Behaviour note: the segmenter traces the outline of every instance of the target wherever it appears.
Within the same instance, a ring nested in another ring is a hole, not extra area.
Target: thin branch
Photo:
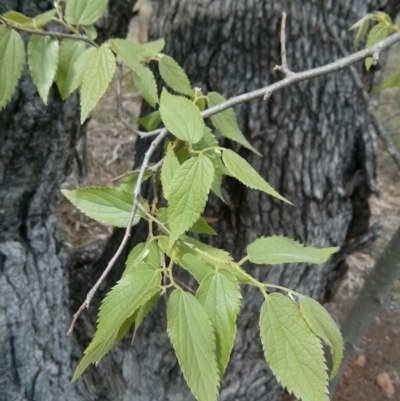
[[[287,77],[291,75],[292,73],[288,67],[287,57],[286,52],[286,23],[287,15],[284,11],[282,14],[281,31],[280,35],[281,51],[281,66],[277,65],[274,69],[275,70],[280,71]]]
[[[370,97],[359,75],[353,66],[349,66],[349,72],[352,77],[355,85],[359,91],[361,97],[371,121],[383,143],[387,151],[399,169],[400,169],[400,155],[395,145],[386,131],[370,101]],[[325,25],[334,42],[344,57],[350,57],[347,51],[329,23],[327,19],[326,8],[326,0],[325,0],[323,7],[323,17]],[[399,35],[397,32],[396,34],[388,38],[389,39]],[[383,49],[382,45],[379,49]]]
[[[294,72],[289,77],[260,89],[255,90],[251,92],[230,98],[229,100],[206,110],[201,113],[204,118],[209,117],[222,111],[242,103],[261,97],[268,98],[275,92],[302,81],[308,80],[340,71],[372,55],[378,51],[381,51],[390,47],[399,42],[400,42],[400,32],[398,32],[368,48],[364,49],[333,62],[320,67],[315,68],[298,73]]]
[[[136,169],[136,170],[129,171],[122,174],[112,179],[111,182],[112,183],[116,182],[133,174],[136,174],[140,172],[140,169]],[[162,159],[152,166],[148,166],[146,170],[146,171],[150,171],[154,172],[158,171],[161,166],[162,166],[164,159],[163,157]]]
[[[393,119],[399,116],[400,116],[400,110],[396,110],[398,111],[394,112],[382,121],[383,126],[384,125],[386,124]]]
[[[99,287],[114,265],[121,254],[130,236],[130,233],[134,218],[139,205],[141,189],[141,186],[145,172],[147,168],[151,157],[157,147],[164,139],[168,132],[165,128],[161,133],[154,139],[146,153],[139,174],[137,183],[133,193],[133,204],[128,221],[126,230],[123,238],[117,250],[100,277],[90,291],[89,291],[85,300],[76,313],[74,314],[72,322],[67,334],[71,333],[78,318],[82,311],[86,308],[88,308],[93,297]]]
[[[87,43],[95,47],[99,47],[100,46],[86,36],[82,35],[69,34],[49,31],[37,30],[18,26],[11,23],[4,17],[0,16],[0,21],[2,21],[8,28],[13,29],[17,31],[25,33],[38,35],[43,36],[48,36],[53,37],[59,39],[70,39],[82,41]]]

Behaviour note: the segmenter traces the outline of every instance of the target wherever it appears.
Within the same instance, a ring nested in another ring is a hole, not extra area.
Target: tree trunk
[[[0,335],[0,401],[63,401],[96,399],[91,395],[101,391],[109,383],[100,381],[94,392],[89,381],[72,386],[70,382],[75,362],[80,355],[75,343],[66,334],[70,320],[68,282],[68,256],[57,237],[53,206],[59,195],[60,187],[70,169],[74,149],[78,138],[79,104],[77,96],[73,95],[67,102],[62,102],[54,87],[50,94],[47,108],[39,98],[26,68],[17,93],[7,108],[0,113]],[[115,0],[110,3],[110,14],[100,21],[100,37],[125,34],[132,14],[133,1]],[[0,3],[0,13],[16,10],[32,16],[52,8],[53,1],[32,0],[27,1],[7,0]],[[75,361],[72,357],[75,348]]]
[[[68,258],[57,239],[52,209],[60,185],[68,170],[76,141],[78,105],[75,97],[63,104],[54,92],[49,100],[49,108],[42,105],[28,78],[24,77],[17,96],[7,110],[0,114],[0,152],[1,156],[0,219],[0,401],[125,400],[192,400],[166,335],[163,301],[143,326],[132,348],[128,339],[74,386],[69,383],[72,371],[81,354],[74,340],[65,336],[70,319],[69,301],[83,300],[85,289],[72,283],[68,293],[68,281],[75,282],[76,276],[68,276]],[[213,199],[207,214],[220,217],[217,229],[221,234],[214,243],[231,251],[236,258],[242,257],[247,244],[260,235],[284,234],[315,246],[342,245],[368,229],[368,195],[374,188],[374,139],[349,74],[345,72],[304,83],[273,95],[268,101],[254,101],[236,108],[244,133],[265,157],[261,158],[235,147],[278,190],[296,205],[290,207],[230,180],[225,181],[227,206]],[[182,64],[195,85],[207,90],[217,90],[229,96],[261,87],[281,77],[271,71],[279,61],[278,31],[281,11],[289,12],[288,41],[288,56],[291,69],[298,71],[329,62],[340,56],[324,31],[319,1],[231,0],[158,0],[151,33],[152,37],[165,36],[168,46],[167,51]],[[233,356],[221,388],[220,400],[278,400],[281,394],[279,385],[267,370],[259,342],[258,317],[261,299],[257,293],[244,287],[244,297]],[[328,284],[338,268],[338,264],[333,261],[326,266],[254,267],[248,269],[261,280],[284,285],[319,298],[326,294]],[[360,0],[332,0],[329,15],[348,49],[352,46],[348,27],[371,8],[376,8],[376,2]],[[113,36],[125,27],[131,7],[125,0],[114,0],[108,17],[102,20],[102,35]],[[49,4],[38,0],[26,2],[8,0],[0,6],[0,13],[24,3],[20,11],[33,14]],[[91,319],[78,321],[78,342],[92,334],[95,308],[90,308]],[[392,0],[382,0],[378,6],[393,11],[398,5]],[[143,234],[142,230],[135,230],[136,240]]]

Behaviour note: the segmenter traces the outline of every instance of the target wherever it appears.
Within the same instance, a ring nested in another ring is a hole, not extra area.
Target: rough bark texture
[[[42,105],[28,78],[24,78],[18,94],[6,111],[0,114],[0,153],[1,157],[0,224],[0,401],[127,400],[192,400],[166,335],[163,301],[143,326],[132,348],[128,339],[76,385],[69,385],[72,370],[81,354],[73,339],[65,337],[69,319],[69,301],[83,300],[86,289],[79,285],[70,287],[75,292],[68,294],[68,258],[58,245],[52,208],[59,187],[65,176],[76,140],[77,102],[75,98],[63,105],[53,92],[48,109]],[[256,101],[236,108],[245,134],[265,156],[260,158],[236,147],[244,157],[284,195],[296,204],[290,207],[254,191],[250,191],[232,180],[226,180],[227,206],[213,200],[208,213],[221,217],[218,232],[223,233],[214,244],[228,249],[237,257],[243,256],[246,245],[260,235],[285,234],[314,246],[340,245],[366,230],[368,219],[367,196],[374,187],[374,138],[348,73],[344,71],[337,75],[307,82],[275,95],[266,102]],[[289,12],[288,53],[290,67],[297,71],[326,63],[340,57],[323,29],[319,1],[232,0],[158,0],[151,33],[152,37],[165,36],[168,44],[167,51],[182,63],[194,84],[206,90],[217,90],[228,96],[261,87],[280,77],[271,71],[279,61],[278,29],[281,11]],[[262,354],[258,330],[258,316],[261,298],[257,292],[244,288],[244,299],[233,356],[222,385],[221,400],[278,400],[281,394],[278,384],[267,370]],[[337,266],[334,262],[322,267],[254,267],[250,270],[260,279],[285,285],[320,298],[325,292],[330,276]],[[362,0],[338,0],[331,2],[329,15],[347,46],[351,48],[348,26],[377,4]],[[102,21],[103,35],[114,35],[127,21],[131,7],[125,0],[116,0],[110,3],[114,10]],[[33,13],[47,8],[50,2],[9,0],[0,4],[0,12],[22,5],[19,11]],[[79,320],[78,340],[80,344],[94,331],[90,320]],[[398,7],[395,1],[383,0],[378,7]],[[135,234],[137,240],[145,234],[140,228]],[[95,310],[92,306],[91,311],[93,322]]]
[[[42,102],[32,84],[27,67],[17,93],[8,107],[0,113],[0,321],[0,401],[32,400],[41,401],[85,400],[92,399],[88,384],[71,385],[70,380],[73,369],[71,358],[75,344],[66,334],[70,320],[67,265],[68,257],[61,247],[56,234],[56,226],[52,208],[59,194],[59,189],[69,170],[77,137],[79,118],[79,104],[76,94],[64,104],[54,90],[51,91],[47,108]],[[125,34],[132,11],[133,1],[111,1],[111,13],[102,19],[100,27],[100,36]],[[35,15],[52,7],[52,1],[27,1],[7,0],[0,2],[0,13],[15,9],[28,15]]]

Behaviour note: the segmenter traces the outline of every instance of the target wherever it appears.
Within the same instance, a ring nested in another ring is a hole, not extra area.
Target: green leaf
[[[136,53],[139,57],[140,58],[144,59],[148,59],[152,57],[157,55],[163,50],[165,46],[165,42],[164,38],[159,38],[159,39],[142,44],[140,44],[138,49]]]
[[[371,29],[368,35],[366,46],[366,47],[370,47],[382,40],[384,40],[389,34],[389,32],[386,26],[380,23],[378,23]]]
[[[371,57],[367,57],[365,60],[365,67],[368,72],[372,66],[375,63],[373,58]]]
[[[214,169],[211,160],[202,154],[199,157],[190,159],[181,165],[174,175],[169,194],[168,221],[171,230],[170,245],[182,234],[192,226],[195,221],[199,218],[205,207],[213,179],[214,173]]]
[[[135,272],[138,266],[144,263],[151,266],[155,269],[159,269],[161,266],[161,259],[160,250],[155,240],[147,243],[141,243],[134,247],[128,256],[126,263],[126,268],[123,274],[123,277],[128,274],[131,274]]]
[[[52,9],[42,14],[40,14],[36,16],[33,18],[34,24],[38,27],[43,27],[49,23],[52,20],[56,13],[56,9]]]
[[[118,332],[113,332],[113,335],[101,342],[94,344],[95,345],[90,344],[88,348],[84,351],[84,355],[82,359],[76,368],[72,378],[71,382],[75,382],[85,371],[91,363],[96,364],[102,359],[102,357],[106,354],[111,350],[113,346],[117,344],[117,336]]]
[[[261,155],[247,140],[242,133],[238,124],[234,110],[230,108],[212,116],[211,115],[211,120],[216,129],[225,137],[229,139],[233,140],[239,143],[243,146],[260,156]],[[207,96],[208,104],[210,108],[215,106],[226,101],[226,100],[223,96],[216,92],[210,92]]]
[[[89,47],[82,53],[78,56],[72,65],[71,77],[70,78],[71,80],[66,92],[68,96],[74,91],[82,84],[84,73],[86,69],[88,61],[97,50],[95,47]]]
[[[3,14],[3,17],[7,19],[10,22],[15,25],[27,28],[35,28],[37,27],[35,23],[33,18],[28,17],[21,13],[14,11],[8,11],[7,13]]]
[[[196,298],[204,308],[210,319],[215,329],[216,343],[216,355],[220,373],[220,377],[222,377],[228,363],[233,346],[236,332],[236,318],[239,312],[241,295],[238,282],[235,276],[226,270],[220,270],[208,275],[201,283],[196,294]]]
[[[139,174],[139,172],[135,172],[128,175],[121,180],[119,187],[119,189],[123,190],[132,194],[134,190],[136,185]],[[147,181],[152,175],[154,171],[148,170],[144,173],[143,179],[142,183],[143,182]],[[149,167],[153,164],[151,163],[150,163]]]
[[[89,187],[73,190],[62,190],[63,195],[80,210],[94,220],[117,227],[126,227],[132,207],[133,201],[133,195],[117,188],[107,187]],[[137,213],[133,221],[134,226],[140,221],[140,213]]]
[[[385,80],[383,83],[373,90],[373,93],[375,93],[381,90],[389,88],[398,87],[400,86],[400,72],[398,73],[397,73]]]
[[[180,290],[176,290],[170,295],[167,306],[167,329],[169,337],[174,348],[183,374],[193,394],[198,401],[214,401],[217,399],[219,380],[219,374],[216,359],[216,347],[215,338],[212,325],[208,316],[204,309],[192,294]]]
[[[261,308],[260,319],[260,331],[265,357],[269,366],[279,382],[291,393],[303,401],[329,401],[327,385],[328,379],[324,357],[321,343],[311,330],[303,318],[298,307],[293,301],[279,293],[273,293],[267,297]]]
[[[72,381],[75,381],[91,363],[98,363],[100,360],[125,333],[136,318],[135,313],[142,305],[160,291],[161,273],[149,265],[143,264],[131,274],[127,275],[118,282],[107,295],[103,301],[99,311],[97,329],[94,337],[90,345],[85,351],[85,355],[75,372]]]
[[[87,25],[83,26],[84,32],[85,30],[86,35],[89,39],[94,40],[97,38],[97,31],[94,25],[93,24],[91,25]]]
[[[59,55],[59,41],[48,36],[32,35],[28,47],[28,53],[29,65],[33,81],[38,90],[40,96],[45,104],[47,105],[48,94],[56,73]]]
[[[372,14],[367,14],[350,28],[350,30],[359,28],[354,42],[354,48],[358,48],[357,47],[361,39],[364,37],[368,30],[370,21],[373,16]]]
[[[204,132],[204,122],[199,110],[190,100],[181,96],[170,95],[164,87],[161,95],[160,102],[160,111],[162,120],[168,130],[179,139],[193,143],[200,141]]]
[[[82,76],[81,99],[81,124],[85,121],[89,114],[96,105],[105,92],[113,77],[116,64],[115,58],[111,50],[106,44],[98,48],[95,49],[92,54],[88,57],[87,64]]]
[[[79,58],[86,50],[86,45],[81,41],[69,39],[63,40],[60,48],[58,69],[56,75],[56,83],[62,99],[64,100],[81,84],[76,85],[77,82],[76,75],[82,73],[84,64],[82,62],[81,66],[82,70],[80,72],[76,71],[77,67],[77,61]]]
[[[325,308],[316,301],[306,296],[302,296],[300,299],[300,310],[305,320],[313,332],[329,346],[333,357],[333,363],[331,375],[331,379],[334,378],[340,366],[343,357],[344,345],[343,339],[340,330]]]
[[[253,168],[249,163],[236,153],[228,149],[224,149],[222,158],[225,166],[232,175],[234,177],[248,187],[262,191],[283,201],[290,204],[292,203],[283,197],[268,184]]]
[[[8,29],[4,25],[0,25],[0,110],[5,107],[10,100],[15,90],[23,70],[25,62],[25,50],[24,43],[20,35],[16,31]]]
[[[135,320],[135,328],[133,338],[135,337],[137,331],[141,325],[144,319],[150,312],[159,298],[160,295],[161,294],[157,293],[153,296],[147,301],[139,308],[137,316]]]
[[[262,237],[257,239],[252,243],[248,245],[247,250],[249,259],[252,263],[261,264],[303,263],[321,264],[326,262],[332,254],[338,251],[339,247],[322,248],[306,247],[302,244],[292,239],[281,236],[273,236],[269,237]]]
[[[195,278],[198,283],[201,283],[209,274],[214,272],[215,268],[213,267],[198,255],[190,253],[187,253],[183,255],[179,253],[175,254],[179,259],[179,264],[186,270]]]
[[[93,24],[101,17],[108,5],[108,0],[69,0],[66,2],[65,17],[69,23],[77,25],[89,25]]]
[[[165,158],[162,166],[161,173],[161,180],[163,191],[164,197],[168,200],[170,192],[172,181],[173,183],[173,178],[180,166],[179,162],[175,154],[173,149],[172,144],[168,144],[167,146]]]
[[[138,119],[138,123],[141,125],[149,132],[157,129],[161,122],[161,118],[159,110],[152,112]]]
[[[141,306],[148,300],[160,291],[161,276],[161,272],[156,270],[154,267],[148,264],[142,264],[129,274],[120,280],[107,295],[103,301],[98,314],[98,324],[94,339],[96,342],[100,342],[109,337],[114,332],[119,329],[125,320],[130,316]]]
[[[138,45],[135,44],[127,40],[119,39],[114,39],[109,41],[109,44],[114,52],[132,69],[132,78],[137,89],[148,103],[154,108],[159,101],[157,92],[157,88],[155,78],[151,70],[147,67],[141,64],[134,50]]]
[[[176,92],[191,96],[193,92],[189,79],[184,71],[175,60],[171,57],[163,54],[159,62],[159,71],[161,76],[167,85]]]
[[[159,101],[157,91],[157,87],[156,83],[155,78],[151,70],[147,67],[143,66],[139,64],[136,69],[132,71],[132,77],[135,85],[137,89],[145,100],[146,100],[154,109]]]
[[[145,60],[150,58],[158,54],[165,46],[165,42],[163,38],[143,44],[137,44],[125,39],[110,39],[108,42],[114,52],[118,55],[129,65],[132,57],[133,57],[139,60]]]
[[[195,233],[213,235],[217,235],[217,233],[213,228],[209,226],[206,220],[202,217],[200,217],[190,228],[188,231]]]

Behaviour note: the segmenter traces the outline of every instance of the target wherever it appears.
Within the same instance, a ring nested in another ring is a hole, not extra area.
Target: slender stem
[[[153,141],[146,153],[139,174],[137,183],[133,193],[133,203],[124,236],[117,250],[100,277],[90,291],[89,291],[85,300],[76,313],[74,314],[72,322],[67,334],[71,333],[79,316],[84,309],[89,307],[91,301],[95,293],[116,262],[123,250],[130,236],[130,232],[135,214],[138,208],[139,204],[141,189],[141,185],[143,181],[144,174],[148,166],[151,157],[157,147],[164,139],[168,132],[165,128]]]
[[[76,40],[83,41],[95,47],[99,47],[100,46],[86,36],[83,35],[71,34],[47,31],[31,29],[18,26],[11,23],[4,17],[0,16],[0,21],[4,23],[7,27],[16,31],[31,34],[53,37],[59,39],[71,39]]]
[[[370,47],[346,56],[326,65],[301,72],[294,72],[289,76],[277,82],[260,89],[255,90],[238,96],[233,97],[226,101],[220,104],[203,111],[201,114],[204,119],[222,111],[242,103],[261,97],[268,98],[275,92],[297,83],[340,71],[349,66],[363,60],[363,59],[392,46],[400,41],[400,32],[398,32]]]
[[[245,262],[249,260],[249,256],[248,255],[246,256],[237,263],[239,266],[240,266],[245,263]]]
[[[303,297],[301,296],[303,295],[297,292],[282,286],[271,284],[263,284],[263,286],[269,288],[273,288],[281,290],[288,293],[293,294],[299,297]]]

